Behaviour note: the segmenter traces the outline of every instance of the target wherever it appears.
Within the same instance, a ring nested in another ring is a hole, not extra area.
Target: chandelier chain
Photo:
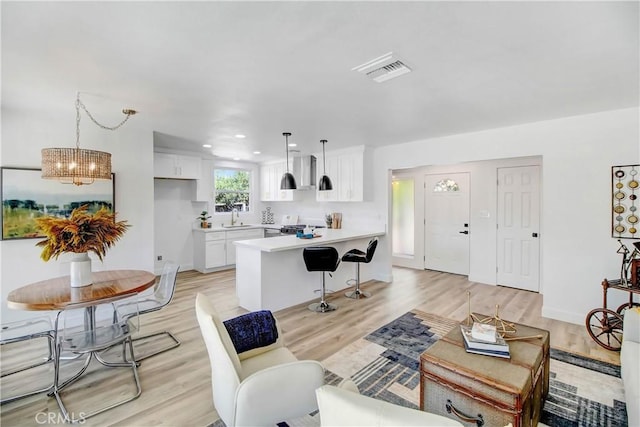
[[[98,122],[92,115],[88,110],[84,104],[78,98],[78,104],[86,113],[91,120],[98,126],[106,130],[110,130],[112,131],[117,129],[121,127],[130,117],[132,113],[129,112],[124,114],[126,114],[126,117],[118,124],[112,127],[104,125]],[[132,110],[128,110],[126,111],[130,111]]]
[[[79,148],[80,120],[80,109],[81,107],[95,125],[103,129],[113,131],[119,128],[125,124],[131,116],[131,115],[135,114],[135,110],[123,110],[123,112],[126,116],[120,123],[114,126],[107,126],[102,124],[97,121],[82,102],[80,99],[80,95],[78,92],[76,103],[76,148]]]

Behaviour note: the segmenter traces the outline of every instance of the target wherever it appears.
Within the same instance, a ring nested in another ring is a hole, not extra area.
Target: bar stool
[[[325,295],[326,291],[325,282],[325,272],[329,272],[329,274],[337,269],[340,262],[340,258],[336,249],[332,247],[307,247],[303,249],[303,256],[307,271],[322,271],[322,285],[320,302],[311,304],[307,307],[311,310],[318,312],[326,312],[334,310],[338,308],[335,304],[331,304],[325,301]]]
[[[360,285],[360,263],[369,263],[372,259],[377,246],[378,241],[375,237],[369,241],[366,253],[357,249],[353,249],[344,254],[342,258],[343,262],[356,262],[356,268],[355,291],[345,292],[345,296],[349,298],[358,299],[361,297],[371,297],[371,292],[361,291],[359,287]],[[347,283],[351,282],[354,279],[350,279]]]

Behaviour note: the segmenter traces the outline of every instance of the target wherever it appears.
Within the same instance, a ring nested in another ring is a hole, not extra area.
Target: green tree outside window
[[[242,212],[246,212],[250,210],[250,172],[246,170],[224,169],[214,169],[215,195],[215,212],[231,212],[234,208]]]

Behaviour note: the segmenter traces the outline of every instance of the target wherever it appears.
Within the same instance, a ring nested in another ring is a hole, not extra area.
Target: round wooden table
[[[87,353],[88,355],[79,371],[63,382],[59,384],[59,368],[61,357],[58,334],[58,318],[57,316],[54,335],[57,349],[54,354],[54,381],[47,394],[54,396],[66,421],[75,422],[136,399],[142,391],[130,337],[127,337],[132,361],[109,362],[102,359],[100,353],[106,346],[95,346],[99,336],[94,329],[96,323],[95,314],[97,306],[134,295],[151,287],[155,282],[155,275],[149,272],[140,270],[111,270],[92,273],[93,283],[87,286],[75,288],[70,286],[70,276],[64,276],[33,283],[14,290],[7,296],[8,308],[24,310],[59,310],[58,316],[65,310],[83,308],[85,312],[84,324],[85,332],[83,350],[76,353]],[[103,365],[109,367],[129,367],[133,369],[136,392],[133,396],[107,406],[90,414],[82,414],[79,419],[73,419],[73,413],[69,414],[62,402],[60,391],[80,378],[87,369],[93,357]],[[123,331],[121,325],[114,323],[114,332],[107,336],[112,337]],[[125,345],[124,334],[121,342]]]
[[[84,287],[72,288],[70,284],[70,276],[64,276],[33,283],[11,291],[7,298],[8,307],[13,309],[28,310],[64,310],[68,308],[74,308],[89,307],[112,300],[126,297],[146,290],[155,283],[155,274],[141,270],[110,270],[106,271],[93,272],[93,284]]]

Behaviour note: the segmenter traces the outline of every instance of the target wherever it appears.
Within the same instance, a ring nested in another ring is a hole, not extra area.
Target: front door
[[[424,267],[428,269],[465,275],[469,274],[469,197],[470,193],[469,184],[469,173],[453,173],[449,174],[431,174],[425,176],[425,258]]]
[[[498,172],[497,255],[497,284],[537,292],[539,291],[539,187],[540,175],[539,166],[499,168]]]

